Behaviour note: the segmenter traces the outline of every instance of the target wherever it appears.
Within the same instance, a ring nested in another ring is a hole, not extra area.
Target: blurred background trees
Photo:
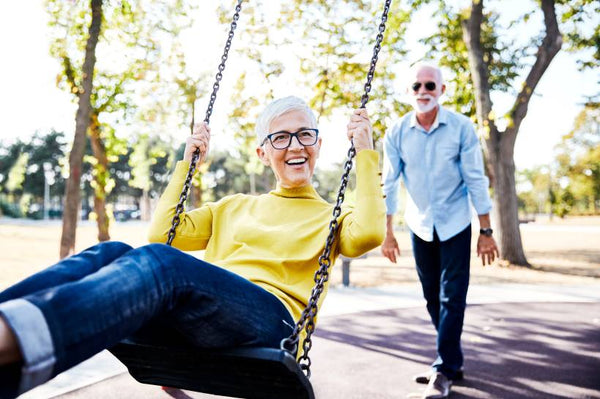
[[[58,87],[72,94],[74,104],[89,93],[89,106],[74,138],[57,131],[36,132],[30,139],[0,143],[0,213],[10,217],[56,218],[64,215],[68,180],[77,177],[72,189],[82,200],[76,199],[75,214],[97,220],[99,241],[110,238],[110,220],[149,219],[153,205],[167,183],[173,166],[181,157],[184,140],[194,122],[202,119],[218,63],[235,2],[221,1],[209,6],[185,0],[148,2],[144,0],[67,2],[46,0],[50,37],[48,50],[62,67],[56,79]],[[582,98],[580,113],[557,146],[551,163],[517,171],[512,158],[520,121],[525,117],[529,99],[536,95],[531,73],[536,67],[553,12],[563,44],[560,51],[573,52],[582,70],[599,67],[600,57],[599,3],[590,0],[521,2],[521,12],[509,16],[500,1],[442,2],[435,0],[393,1],[368,105],[378,141],[392,121],[411,109],[404,98],[402,67],[424,58],[439,62],[446,73],[448,89],[445,105],[469,116],[479,125],[491,182],[496,183],[499,171],[515,175],[508,196],[495,184],[491,190],[500,206],[512,195],[515,208],[504,212],[518,231],[518,223],[542,213],[554,216],[600,213],[600,123],[598,95]],[[216,105],[218,125],[214,125],[212,155],[193,185],[190,207],[236,192],[265,193],[274,186],[273,176],[255,157],[254,120],[264,105],[277,96],[295,94],[307,98],[316,111],[324,135],[345,135],[346,113],[359,105],[384,2],[375,0],[305,1],[274,2],[260,0],[245,2]],[[315,185],[322,196],[331,200],[339,185],[343,159],[327,159],[315,174]],[[92,75],[84,69],[95,8],[102,8]],[[208,13],[215,22],[208,34],[199,34],[195,18]],[[512,107],[489,107],[477,99],[512,98]],[[427,27],[423,36],[414,38],[414,27]],[[199,64],[189,50],[203,54]],[[504,148],[505,154],[493,153],[498,145]],[[544,70],[536,70],[536,79],[540,80]],[[184,41],[192,35],[193,48]],[[503,253],[513,263],[524,263]],[[62,251],[73,246],[69,238]],[[515,36],[515,32],[528,31],[528,35]],[[480,49],[480,59],[472,58]]]

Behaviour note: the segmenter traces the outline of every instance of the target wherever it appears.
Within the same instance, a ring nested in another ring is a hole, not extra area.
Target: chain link
[[[232,20],[224,49],[213,86],[213,90],[211,94],[204,121],[208,124],[213,111],[213,107],[215,102],[222,78],[229,52],[240,15],[243,0],[238,0]],[[176,230],[180,222],[181,215],[184,210],[186,201],[189,193],[193,176],[194,175],[199,156],[199,148],[193,154],[189,169],[179,199],[168,235],[166,244],[170,246],[176,234]]]
[[[329,226],[329,233],[323,253],[319,258],[319,267],[314,276],[315,285],[311,293],[308,303],[290,336],[281,341],[280,348],[295,353],[297,348],[301,330],[306,330],[306,336],[302,344],[302,354],[298,359],[298,363],[309,379],[311,375],[310,367],[311,363],[308,353],[312,347],[311,337],[315,327],[315,320],[318,310],[318,301],[329,278],[329,269],[331,265],[331,252],[338,227],[338,218],[341,213],[341,207],[344,200],[345,193],[356,152],[353,140],[348,151],[337,199]],[[368,101],[378,56],[383,38],[390,6],[392,0],[386,0],[379,27],[379,31],[374,48],[366,83],[363,87],[365,91],[361,99],[361,108],[365,108]]]

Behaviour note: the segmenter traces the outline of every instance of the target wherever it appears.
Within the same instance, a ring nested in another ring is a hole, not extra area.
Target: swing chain
[[[345,193],[353,163],[353,159],[356,153],[353,143],[348,152],[341,181],[341,185],[338,194],[336,204],[333,211],[333,217],[329,225],[329,232],[324,250],[318,261],[320,266],[314,276],[315,285],[312,290],[308,305],[303,312],[291,336],[283,340],[281,344],[281,349],[288,350],[294,352],[297,347],[300,331],[306,329],[306,336],[302,344],[303,353],[298,360],[300,367],[306,374],[309,379],[311,375],[310,367],[311,363],[308,353],[312,347],[312,343],[311,336],[315,328],[315,320],[318,310],[318,300],[324,289],[325,284],[329,278],[329,268],[331,264],[331,252],[338,227],[338,218],[341,213],[341,207],[344,200]]]
[[[211,94],[204,121],[208,124],[213,110],[213,106],[215,102],[222,78],[222,74],[225,68],[225,64],[228,58],[228,54],[231,47],[232,41],[234,36],[234,32],[237,26],[237,22],[241,11],[241,7],[243,0],[239,0],[235,8],[235,12],[233,16],[223,54],[221,58],[221,62],[218,67],[218,71],[215,77],[215,82],[213,85],[213,90]]]
[[[367,81],[364,86],[365,91],[361,99],[361,108],[365,108],[366,104],[369,99],[369,94],[371,87],[372,80],[374,76],[376,64],[378,60],[378,55],[381,48],[381,44],[383,40],[390,6],[392,0],[386,0],[379,27],[379,32],[376,38],[376,43],[373,50],[373,55],[371,61],[370,67],[367,76]]]
[[[222,74],[224,70],[227,59],[239,18],[243,0],[238,0],[232,20],[224,49],[218,69],[206,113],[204,122],[208,124],[212,113],[214,105],[223,75]],[[176,207],[170,230],[169,230],[166,244],[170,246],[176,234],[176,230],[180,222],[180,216],[184,210],[186,201],[192,184],[192,180],[196,167],[200,153],[198,148],[193,154],[190,165],[178,203]]]
[[[295,353],[298,344],[300,332],[305,328],[306,336],[302,344],[303,353],[297,360],[301,368],[309,379],[311,375],[310,367],[311,363],[308,353],[312,346],[311,337],[315,328],[315,320],[318,310],[318,301],[329,278],[329,269],[331,265],[331,251],[338,228],[338,218],[341,214],[341,209],[353,162],[356,152],[353,140],[348,151],[337,199],[329,226],[329,233],[323,253],[319,258],[319,269],[315,272],[314,279],[316,284],[311,293],[308,303],[294,329],[291,335],[283,340],[280,345],[281,349]],[[365,91],[361,99],[361,108],[365,108],[369,98],[368,94],[371,89],[371,85],[385,29],[390,6],[392,0],[386,0],[379,27],[379,32],[377,36],[370,67],[367,77],[367,81],[364,87]]]

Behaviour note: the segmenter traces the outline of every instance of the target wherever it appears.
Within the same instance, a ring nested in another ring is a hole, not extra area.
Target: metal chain
[[[213,108],[223,75],[222,74],[225,68],[225,65],[232,42],[239,17],[243,0],[238,0],[233,17],[222,57],[218,69],[206,113],[204,122],[209,123]],[[168,234],[167,245],[171,245],[176,234],[176,230],[180,222],[180,217],[185,207],[185,203],[187,199],[191,185],[192,179],[195,171],[199,156],[199,148],[193,153],[191,162],[178,203],[175,210],[175,214],[172,220],[172,224]]]
[[[338,226],[337,220],[341,213],[341,208],[353,163],[353,158],[357,154],[352,141],[351,146],[347,154],[347,159],[344,166],[344,172],[341,179],[341,184],[338,193],[336,204],[333,210],[333,216],[329,224],[329,233],[323,253],[319,258],[319,267],[314,276],[315,285],[311,293],[308,303],[290,336],[281,341],[280,348],[295,353],[298,345],[300,332],[305,328],[306,336],[302,344],[303,353],[298,359],[298,363],[309,379],[311,375],[310,367],[311,363],[308,353],[312,347],[311,337],[315,328],[315,320],[318,310],[318,301],[329,278],[329,269],[331,265],[331,252]],[[370,67],[367,76],[367,81],[364,87],[365,92],[361,99],[361,108],[365,108],[368,101],[378,56],[383,38],[390,6],[392,0],[386,0],[379,27],[379,32],[377,36]]]

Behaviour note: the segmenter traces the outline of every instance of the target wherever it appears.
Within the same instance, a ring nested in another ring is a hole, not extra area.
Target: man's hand
[[[481,256],[483,267],[487,264],[491,265],[495,258],[499,257],[498,249],[495,241],[493,237],[480,234],[478,239],[477,246],[477,255]]]
[[[387,232],[383,243],[381,249],[384,256],[388,258],[391,262],[396,263],[397,257],[401,256],[400,255],[400,251],[398,243],[393,233]]]

